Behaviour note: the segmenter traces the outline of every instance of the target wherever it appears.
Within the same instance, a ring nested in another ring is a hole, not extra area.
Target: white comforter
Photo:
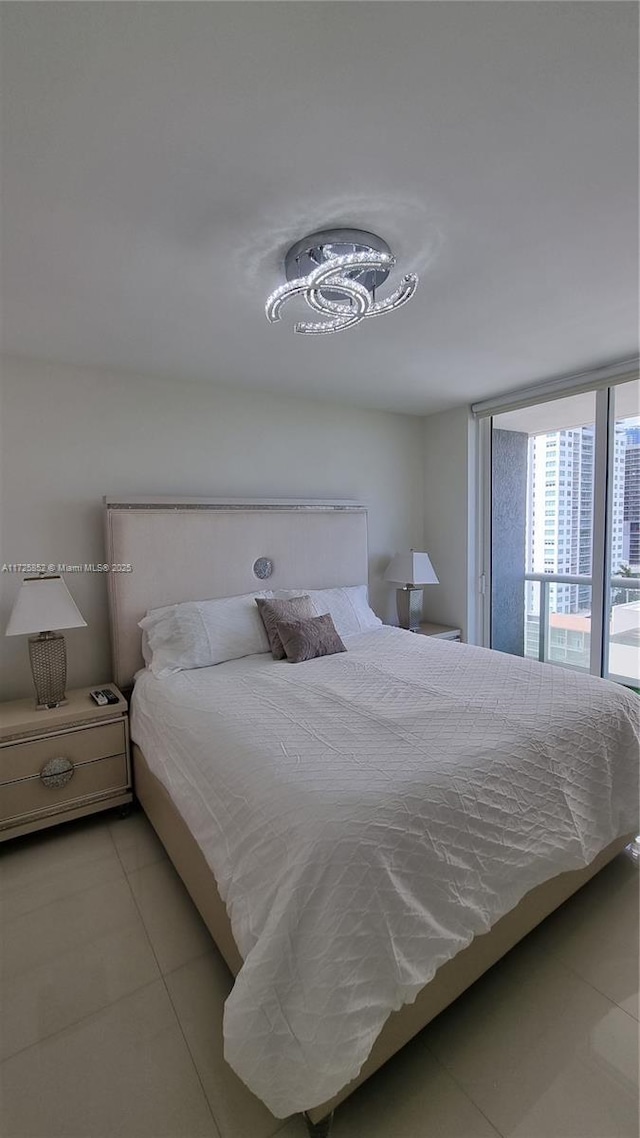
[[[278,1117],[321,1104],[356,1076],[390,1012],[413,1000],[439,967],[515,905],[528,890],[561,871],[584,866],[613,839],[632,830],[637,823],[638,697],[613,684],[510,656],[385,628],[349,639],[346,653],[297,665],[257,656],[160,680],[145,671],[135,684],[131,731],[197,839],[217,879],[244,962],[224,1011],[225,1057],[238,1074]]]

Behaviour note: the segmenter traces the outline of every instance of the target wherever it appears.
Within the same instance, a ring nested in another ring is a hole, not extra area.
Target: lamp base
[[[29,638],[29,654],[33,681],[36,694],[36,710],[44,710],[65,705],[66,669],[66,650],[64,636],[59,633],[45,632]]]
[[[397,608],[400,627],[412,631],[418,630],[422,619],[423,593],[422,587],[407,585],[397,590]]]

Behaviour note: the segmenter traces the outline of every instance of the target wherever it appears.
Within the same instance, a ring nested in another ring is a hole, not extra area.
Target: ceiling
[[[12,3],[3,5],[3,350],[73,364],[320,397],[416,413],[436,410],[638,353],[637,6],[633,3],[546,3],[258,2],[239,3]],[[371,229],[388,241],[398,259],[397,275],[413,269],[421,275],[418,293],[407,307],[334,336],[296,337],[286,308],[281,324],[268,325],[263,300],[282,280],[282,258],[289,245],[315,228],[340,225]]]

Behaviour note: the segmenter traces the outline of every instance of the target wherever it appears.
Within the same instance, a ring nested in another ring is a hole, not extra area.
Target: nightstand
[[[0,841],[132,801],[127,702],[114,684],[106,684],[118,697],[118,703],[100,707],[91,699],[89,687],[67,692],[67,704],[53,709],[35,710],[33,698],[0,704]]]
[[[449,626],[429,623],[422,623],[419,628],[414,630],[418,634],[441,639],[461,642],[461,629]]]

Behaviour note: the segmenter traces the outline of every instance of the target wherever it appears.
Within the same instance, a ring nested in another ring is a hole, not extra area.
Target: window
[[[503,452],[495,465],[491,496],[491,583],[486,641],[494,648],[543,658],[612,678],[640,689],[640,414],[640,382],[636,379],[604,389],[594,390],[494,415],[491,433],[493,453]]]

